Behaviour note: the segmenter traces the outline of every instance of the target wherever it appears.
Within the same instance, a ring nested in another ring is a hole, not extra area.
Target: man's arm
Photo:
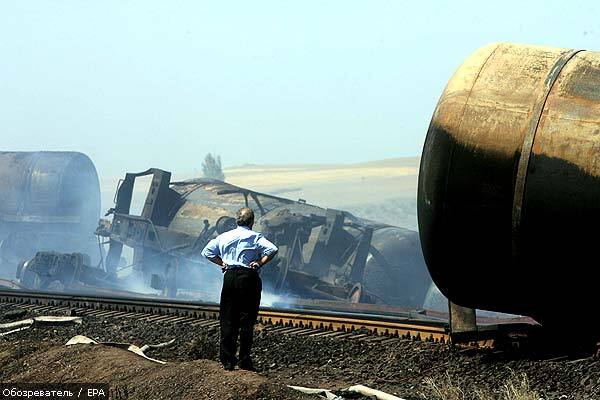
[[[255,261],[250,263],[250,267],[256,269],[260,268],[266,264],[274,258],[278,252],[278,248],[272,243],[265,238],[261,236],[257,242],[258,251],[259,250],[261,254],[260,260]]]
[[[225,272],[227,268],[227,266],[219,256],[215,256],[214,258],[210,258],[209,260],[214,263],[220,266],[222,272]]]
[[[274,258],[277,253],[277,251],[276,251],[272,253],[271,254],[262,256],[258,261],[255,261],[250,263],[250,267],[256,269],[260,268],[266,264]]]
[[[209,260],[214,263],[221,267],[223,273],[226,269],[227,265],[223,261],[221,257],[218,242],[218,237],[209,241],[202,251],[201,254]]]

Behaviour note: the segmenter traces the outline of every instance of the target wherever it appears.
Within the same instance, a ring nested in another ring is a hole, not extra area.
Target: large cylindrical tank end
[[[481,49],[468,58],[447,84],[431,120],[421,159],[417,201],[420,236],[425,259],[433,280],[448,298],[459,305],[510,313],[529,315],[549,323],[569,315],[575,319],[595,311],[597,302],[587,299],[600,277],[600,270],[595,268],[596,228],[600,221],[600,53],[595,52],[505,43],[497,43]]]

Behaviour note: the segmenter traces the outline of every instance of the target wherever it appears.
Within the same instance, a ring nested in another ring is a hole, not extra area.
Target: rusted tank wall
[[[586,300],[600,276],[596,253],[600,215],[600,53],[504,43],[497,43],[480,49],[467,59],[451,79],[442,95],[432,118],[423,152],[418,187],[418,213],[421,242],[428,267],[435,282],[452,301],[465,306],[532,315],[548,322],[567,315],[584,315],[595,308],[597,301]]]

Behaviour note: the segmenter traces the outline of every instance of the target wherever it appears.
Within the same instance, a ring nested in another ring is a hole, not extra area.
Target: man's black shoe
[[[223,368],[227,371],[232,371],[236,368],[235,367],[233,363],[225,363],[224,365],[223,363]]]
[[[254,367],[252,362],[242,362],[239,364],[239,368],[244,370],[256,372],[256,370]]]

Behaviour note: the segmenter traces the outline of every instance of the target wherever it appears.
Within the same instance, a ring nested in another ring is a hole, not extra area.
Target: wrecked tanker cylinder
[[[577,321],[579,327],[597,311],[598,302],[593,295],[600,277],[596,252],[600,219],[600,53],[595,52],[501,43],[479,49],[463,63],[448,83],[433,115],[422,154],[418,188],[418,212],[421,241],[427,265],[435,283],[450,300],[464,306],[532,316],[547,326],[555,327]]]
[[[117,191],[115,207],[108,212],[114,216],[111,222],[103,220],[97,230],[98,235],[109,239],[109,248],[106,259],[106,271],[116,277],[124,244],[133,247],[134,253],[132,268],[143,276],[146,283],[151,283],[154,288],[163,289],[168,296],[175,296],[178,291],[220,287],[220,271],[199,255],[207,242],[219,234],[235,227],[234,214],[240,208],[246,206],[253,208],[256,213],[255,229],[261,232],[280,248],[278,255],[262,272],[263,282],[270,291],[302,298],[387,304],[418,308],[422,306],[431,281],[423,262],[417,232],[361,219],[347,212],[317,207],[306,203],[255,192],[216,180],[198,179],[171,183],[171,173],[154,168],[139,174],[127,173]],[[134,185],[137,178],[152,175],[152,181],[140,216],[131,215],[130,210]]]
[[[80,253],[71,253],[73,254],[50,252],[39,252],[31,259],[20,263],[17,269],[16,276],[20,284],[29,289],[38,290],[50,290],[61,291],[72,288],[81,282],[100,287],[106,286],[109,282],[105,279],[106,275],[101,269],[89,267],[89,257]]]
[[[100,191],[98,177],[92,161],[85,154],[74,152],[0,152],[0,275],[12,279],[19,261],[33,257],[40,250],[53,250],[63,252],[83,251],[94,256],[98,255],[96,239],[93,234],[100,212]]]
[[[128,290],[138,282],[133,276],[133,280],[126,278],[115,279],[97,266],[90,266],[90,260],[87,255],[80,253],[61,253],[50,251],[40,251],[32,258],[21,262],[17,268],[16,275],[17,281],[21,289],[40,291],[77,293],[101,295],[108,295],[139,296],[144,293],[135,292]]]

